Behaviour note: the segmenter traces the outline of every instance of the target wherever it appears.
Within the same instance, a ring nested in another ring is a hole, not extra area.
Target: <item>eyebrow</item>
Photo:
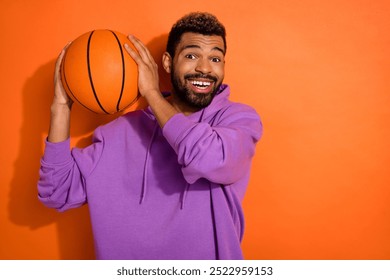
[[[192,48],[196,48],[200,49],[201,47],[197,45],[187,45],[183,47],[182,50],[182,51],[186,49]],[[225,53],[224,49],[223,49],[219,47],[214,47],[212,50],[220,51],[224,56],[225,54]]]

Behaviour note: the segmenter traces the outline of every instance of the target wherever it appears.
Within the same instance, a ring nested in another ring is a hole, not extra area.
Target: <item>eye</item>
[[[190,59],[194,59],[197,57],[193,54],[188,54],[184,56],[187,58]]]
[[[222,59],[218,57],[213,57],[212,56],[211,61],[214,62],[218,63],[222,61]]]

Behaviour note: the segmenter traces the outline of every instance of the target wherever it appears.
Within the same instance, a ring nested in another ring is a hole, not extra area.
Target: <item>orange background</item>
[[[252,176],[244,204],[247,220],[243,249],[247,259],[390,259],[390,253],[390,78],[390,1],[381,0],[299,0],[196,1],[58,0],[25,1],[21,0],[2,0],[0,6],[0,91],[1,105],[0,238],[0,259],[93,259],[93,248],[87,206],[60,214],[38,203],[36,187],[40,159],[49,123],[49,109],[52,97],[52,76],[55,58],[66,43],[83,33],[92,29],[107,28],[135,34],[148,45],[157,60],[163,50],[167,34],[174,21],[187,12],[198,10],[213,12],[225,24],[228,32],[228,49],[225,81],[231,85],[233,94],[231,99],[253,105],[262,117],[264,125],[264,135],[254,160]],[[87,145],[92,129],[113,117],[98,116],[75,105],[72,119],[72,144],[81,146]]]

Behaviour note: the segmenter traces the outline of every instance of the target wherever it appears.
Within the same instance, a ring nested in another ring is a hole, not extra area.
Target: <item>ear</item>
[[[162,65],[165,70],[167,73],[171,73],[172,64],[173,62],[171,57],[169,53],[168,52],[164,52],[163,56],[162,57]]]

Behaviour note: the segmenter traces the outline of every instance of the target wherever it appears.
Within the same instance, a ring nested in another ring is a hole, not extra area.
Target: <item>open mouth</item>
[[[212,91],[213,87],[214,81],[206,80],[198,80],[190,79],[188,80],[191,86],[191,88],[194,92],[203,93],[207,93],[211,91]]]
[[[200,89],[204,89],[208,87],[212,84],[210,81],[202,81],[192,80],[194,81],[190,81],[192,85]]]

